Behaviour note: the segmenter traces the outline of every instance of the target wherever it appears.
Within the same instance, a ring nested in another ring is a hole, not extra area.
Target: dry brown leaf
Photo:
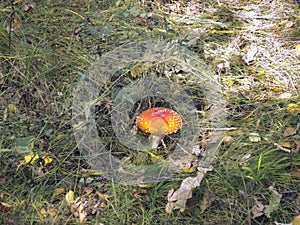
[[[292,136],[296,134],[297,133],[297,129],[293,127],[287,127],[284,132],[283,136],[286,137]]]
[[[300,215],[296,216],[293,220],[292,222],[291,220],[291,224],[294,225],[300,225]]]
[[[74,216],[79,218],[79,222],[81,223],[86,220],[87,212],[85,210],[86,207],[88,203],[89,202],[85,200],[80,197],[77,197],[70,205],[70,210],[73,214]]]
[[[253,218],[256,218],[262,216],[264,213],[264,205],[259,201],[255,198],[254,201],[255,199],[255,205],[252,207],[251,212],[253,216]]]
[[[200,208],[202,214],[206,209],[210,207],[213,202],[214,202],[215,198],[209,191],[206,191],[204,194],[203,198],[200,203]]]
[[[294,169],[292,172],[293,175],[298,176],[300,177],[300,169]]]
[[[198,168],[197,176],[195,177],[188,177],[183,180],[179,189],[175,191],[176,190],[172,189],[168,192],[168,202],[166,206],[166,213],[170,213],[174,210],[179,208],[182,213],[185,209],[187,200],[192,197],[192,190],[197,187],[201,185],[200,184],[203,178],[207,171],[212,171],[212,168]]]
[[[82,204],[81,203],[78,210],[79,218],[80,223],[84,222],[86,218],[87,214],[85,210],[84,209],[85,206]]]

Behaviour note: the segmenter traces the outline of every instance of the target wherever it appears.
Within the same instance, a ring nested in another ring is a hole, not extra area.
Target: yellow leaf
[[[108,194],[104,194],[97,191],[96,193],[99,197],[101,199],[106,199],[107,200],[110,196]]]
[[[189,166],[185,164],[185,165],[182,166],[182,170],[187,173],[192,173],[196,170],[195,169],[194,167],[189,167]]]
[[[139,184],[137,185],[141,188],[148,189],[153,187],[153,185],[143,184]]]
[[[299,51],[300,51],[300,44],[297,44],[295,47],[296,50]]]
[[[260,70],[262,71],[257,72],[255,76],[257,76],[257,77],[265,75],[265,71],[264,70]]]
[[[137,65],[133,67],[130,71],[131,76],[135,78],[136,77],[140,75],[141,73],[142,75],[142,68],[139,66]]]
[[[52,197],[53,198],[65,192],[65,189],[63,188],[58,188],[54,189],[54,191]]]
[[[57,215],[55,209],[54,208],[50,208],[48,211],[48,212],[51,217],[55,217]]]
[[[273,86],[272,91],[277,92],[277,93],[282,91],[282,88],[278,87],[274,87]]]
[[[291,144],[288,142],[279,142],[279,145],[286,148],[291,148]]]
[[[223,81],[225,82],[223,83],[226,83],[228,85],[232,85],[236,82],[235,81],[234,79],[227,79]]]
[[[25,155],[24,158],[26,162],[27,163],[31,163],[35,161],[39,158],[38,154],[34,155]]]
[[[95,176],[103,174],[100,172],[95,170],[89,169],[82,169],[82,171],[83,175],[90,176],[95,175]]]
[[[287,108],[290,112],[299,111],[300,111],[300,106],[299,106],[296,104],[290,103]]]
[[[45,157],[43,157],[43,158],[45,165],[51,163],[53,161],[51,157],[47,156]]]
[[[296,216],[293,220],[294,221],[289,222],[293,225],[300,225],[300,215]]]
[[[47,210],[46,212],[45,208],[42,208],[40,211],[41,216],[42,216],[46,217],[47,215]]]
[[[74,192],[71,190],[69,190],[65,197],[67,204],[70,205],[74,200]]]
[[[8,107],[7,107],[10,112],[17,112],[18,111],[17,107],[13,104],[8,104]]]

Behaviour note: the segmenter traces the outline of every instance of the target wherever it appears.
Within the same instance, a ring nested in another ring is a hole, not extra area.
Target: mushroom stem
[[[149,138],[151,145],[151,149],[153,149],[157,148],[162,141],[165,135],[159,134],[151,134],[149,137]]]

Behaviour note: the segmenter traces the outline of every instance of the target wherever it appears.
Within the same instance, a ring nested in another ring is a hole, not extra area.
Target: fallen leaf
[[[147,184],[139,184],[137,185],[141,188],[148,189],[153,187],[153,185]]]
[[[212,168],[196,168],[198,169],[197,176],[195,177],[188,177],[183,180],[181,184],[179,189],[175,191],[176,190],[172,189],[169,191],[167,196],[168,202],[166,206],[166,213],[170,213],[174,210],[179,208],[182,213],[185,209],[187,200],[192,197],[192,190],[197,187],[201,185],[200,184],[204,176],[208,171],[212,171]]]
[[[279,144],[278,143],[274,143],[275,146],[279,149],[285,152],[290,153],[291,153],[291,150],[287,148],[285,148]]]
[[[65,189],[63,188],[58,188],[54,189],[54,191],[52,197],[53,198],[65,192]]]
[[[38,159],[39,157],[39,155],[37,154],[33,155],[25,155],[24,157],[24,161],[25,159],[26,163],[32,163]]]
[[[86,220],[87,212],[85,210],[85,209],[88,205],[88,201],[85,201],[87,200],[80,198],[82,197],[77,197],[75,201],[73,201],[70,205],[70,209],[74,216],[79,217],[79,222],[81,223]]]
[[[280,223],[279,223],[275,221],[275,225],[293,225],[289,223],[288,224]]]
[[[41,216],[46,217],[48,213],[47,212],[45,208],[42,208],[40,211]]]
[[[74,203],[74,192],[71,190],[69,190],[65,197],[67,204],[70,205],[73,201]]]
[[[289,103],[287,108],[290,112],[299,111],[300,111],[300,106],[296,105],[298,104],[291,103],[290,105]]]
[[[297,129],[293,127],[287,127],[284,132],[283,136],[286,137],[292,136],[296,134],[297,133]]]
[[[255,199],[255,205],[252,207],[251,212],[253,216],[253,218],[256,218],[262,216],[264,214],[264,210],[265,206],[259,201],[255,198],[254,201]]]
[[[45,157],[43,157],[43,158],[45,165],[51,163],[53,161],[51,157],[47,156]]]
[[[7,107],[10,112],[18,112],[18,108],[13,104],[8,104],[8,107]]]
[[[79,220],[81,224],[84,220],[85,222],[85,219],[87,215],[86,211],[84,210],[85,206],[84,204],[80,204],[79,209],[78,207]]]
[[[51,217],[55,217],[57,214],[54,208],[50,208],[48,211],[48,213]]]
[[[140,75],[141,75],[143,71],[141,67],[138,65],[137,65],[133,67],[130,71],[131,76],[135,78]]]
[[[293,225],[300,225],[300,215],[296,216],[293,220],[294,221],[289,222]]]
[[[291,144],[288,142],[279,142],[278,144],[283,147],[286,148],[291,148]]]
[[[182,170],[187,173],[193,173],[196,169],[197,168],[187,165],[189,164],[185,164],[182,166]]]
[[[261,140],[261,138],[259,134],[257,133],[249,133],[249,141],[252,142],[260,142]]]

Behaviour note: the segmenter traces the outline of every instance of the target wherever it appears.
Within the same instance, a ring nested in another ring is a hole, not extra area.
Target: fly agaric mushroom
[[[137,127],[146,133],[150,133],[151,134],[149,138],[152,143],[151,148],[157,148],[159,144],[162,140],[164,136],[164,135],[173,133],[180,129],[182,125],[182,120],[180,116],[174,111],[168,108],[160,107],[156,108],[152,108],[142,112],[143,113],[139,114],[136,120]]]

